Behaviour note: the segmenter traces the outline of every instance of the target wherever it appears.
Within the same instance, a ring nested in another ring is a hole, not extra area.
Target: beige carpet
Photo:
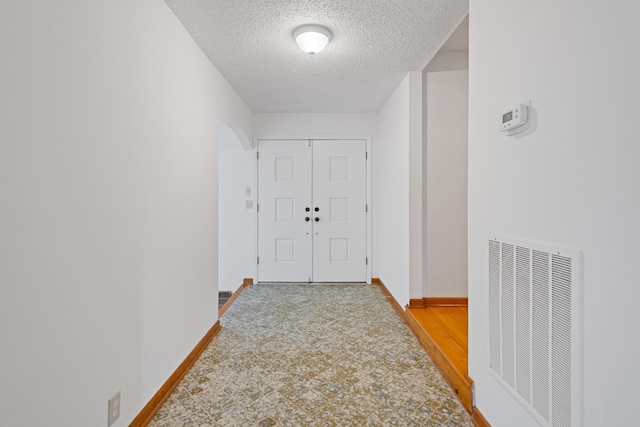
[[[151,422],[151,427],[182,426],[472,426],[470,417],[457,400],[415,338],[376,286],[331,284],[264,284],[248,286],[221,319],[221,330]]]

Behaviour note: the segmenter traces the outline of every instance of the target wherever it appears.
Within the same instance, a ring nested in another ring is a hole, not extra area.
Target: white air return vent
[[[488,247],[489,251],[489,307],[490,371],[511,394],[536,417],[543,426],[556,427],[576,427],[582,425],[582,356],[583,348],[581,308],[582,302],[581,255],[579,251],[558,248],[496,235],[489,234]]]

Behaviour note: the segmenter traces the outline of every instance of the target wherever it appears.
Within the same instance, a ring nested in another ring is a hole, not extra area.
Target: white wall
[[[0,332],[0,412],[3,426],[99,426],[107,423],[107,400],[119,389],[122,393],[122,413],[115,426],[127,426],[217,319],[217,206],[216,143],[217,127],[223,123],[237,123],[250,131],[251,113],[199,49],[162,0],[142,0],[134,2],[35,0],[0,3],[0,50],[3,58],[0,70]]]
[[[378,179],[378,216],[380,226],[377,233],[379,237],[379,256],[377,264],[379,276],[396,300],[403,306],[408,303],[411,297],[421,298],[421,282],[411,284],[410,275],[417,270],[415,262],[421,263],[421,255],[411,256],[411,249],[421,250],[422,246],[421,238],[422,234],[415,231],[419,240],[418,249],[413,245],[417,243],[410,238],[410,224],[416,226],[416,220],[421,221],[422,197],[421,175],[416,168],[421,166],[422,127],[421,114],[422,97],[421,74],[417,72],[409,72],[396,89],[378,115],[379,129],[379,142],[376,156],[379,160]],[[410,155],[418,152],[418,163],[410,161]],[[418,197],[416,202],[410,204],[410,196]],[[411,183],[411,179],[420,181]],[[419,211],[417,215],[415,209]]]
[[[372,141],[377,140],[377,114],[372,113],[273,113],[253,113],[253,133],[255,137],[266,136],[285,136],[330,135],[344,136],[353,135],[361,136],[366,135],[372,135]]]
[[[448,71],[461,70],[468,70],[469,66],[469,59],[468,50],[456,50],[452,51],[441,51],[437,53],[427,65],[424,71],[427,72]]]
[[[410,298],[423,298],[423,215],[423,176],[425,172],[423,166],[423,105],[422,72],[409,72],[409,79],[409,156],[408,160],[409,176],[409,272],[409,290]]]
[[[423,73],[423,91],[426,114],[424,125],[426,129],[425,146],[423,157],[425,167],[423,188],[425,248],[423,259],[424,286],[422,292],[425,297],[466,297],[468,292],[467,273],[467,207],[468,87],[468,70],[456,68],[464,65],[467,54],[462,52],[440,52]],[[448,61],[442,60],[443,54]],[[428,71],[435,68],[440,71]]]
[[[640,180],[638,132],[634,125],[640,115],[639,92],[640,58],[635,54],[640,33],[637,23],[640,4],[629,0],[614,4],[603,2],[519,2],[517,6],[506,0],[471,3],[470,20],[469,215],[470,377],[476,381],[477,405],[493,426],[537,426],[535,420],[513,400],[488,372],[489,348],[487,286],[487,231],[583,250],[584,258],[584,426],[637,425],[636,405],[640,400],[640,388],[636,387],[640,374],[640,342],[635,327],[640,321],[637,263],[640,238]],[[538,120],[534,130],[519,138],[509,138],[496,131],[501,111],[530,98]]]
[[[219,189],[218,196],[219,216],[218,220],[219,230],[218,246],[219,262],[219,290],[234,291],[242,284],[244,278],[253,278],[256,257],[254,236],[255,230],[255,203],[254,172],[255,150],[245,150],[232,132],[221,131],[219,138],[219,164],[218,169]],[[253,208],[247,209],[246,204],[247,200],[253,202]],[[252,195],[246,195],[246,188],[250,189]]]

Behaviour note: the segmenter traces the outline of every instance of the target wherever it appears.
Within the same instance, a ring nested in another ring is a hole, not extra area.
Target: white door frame
[[[372,207],[371,202],[372,198],[371,179],[371,136],[363,135],[290,135],[285,136],[269,135],[254,137],[254,148],[259,152],[259,141],[264,140],[365,140],[366,144],[366,203],[367,207],[366,218],[366,255],[367,259],[366,270],[366,277],[367,283],[371,283],[372,255]],[[257,212],[259,205],[254,210],[254,273],[255,283],[259,282],[257,258],[258,250],[258,216]],[[259,187],[258,184],[258,159],[255,155],[253,169],[254,183],[253,187],[256,191],[254,198],[257,204]]]

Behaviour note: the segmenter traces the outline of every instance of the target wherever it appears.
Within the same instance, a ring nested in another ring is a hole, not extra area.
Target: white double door
[[[258,282],[365,282],[367,277],[366,238],[367,231],[366,178],[366,140],[259,140],[258,152]]]

